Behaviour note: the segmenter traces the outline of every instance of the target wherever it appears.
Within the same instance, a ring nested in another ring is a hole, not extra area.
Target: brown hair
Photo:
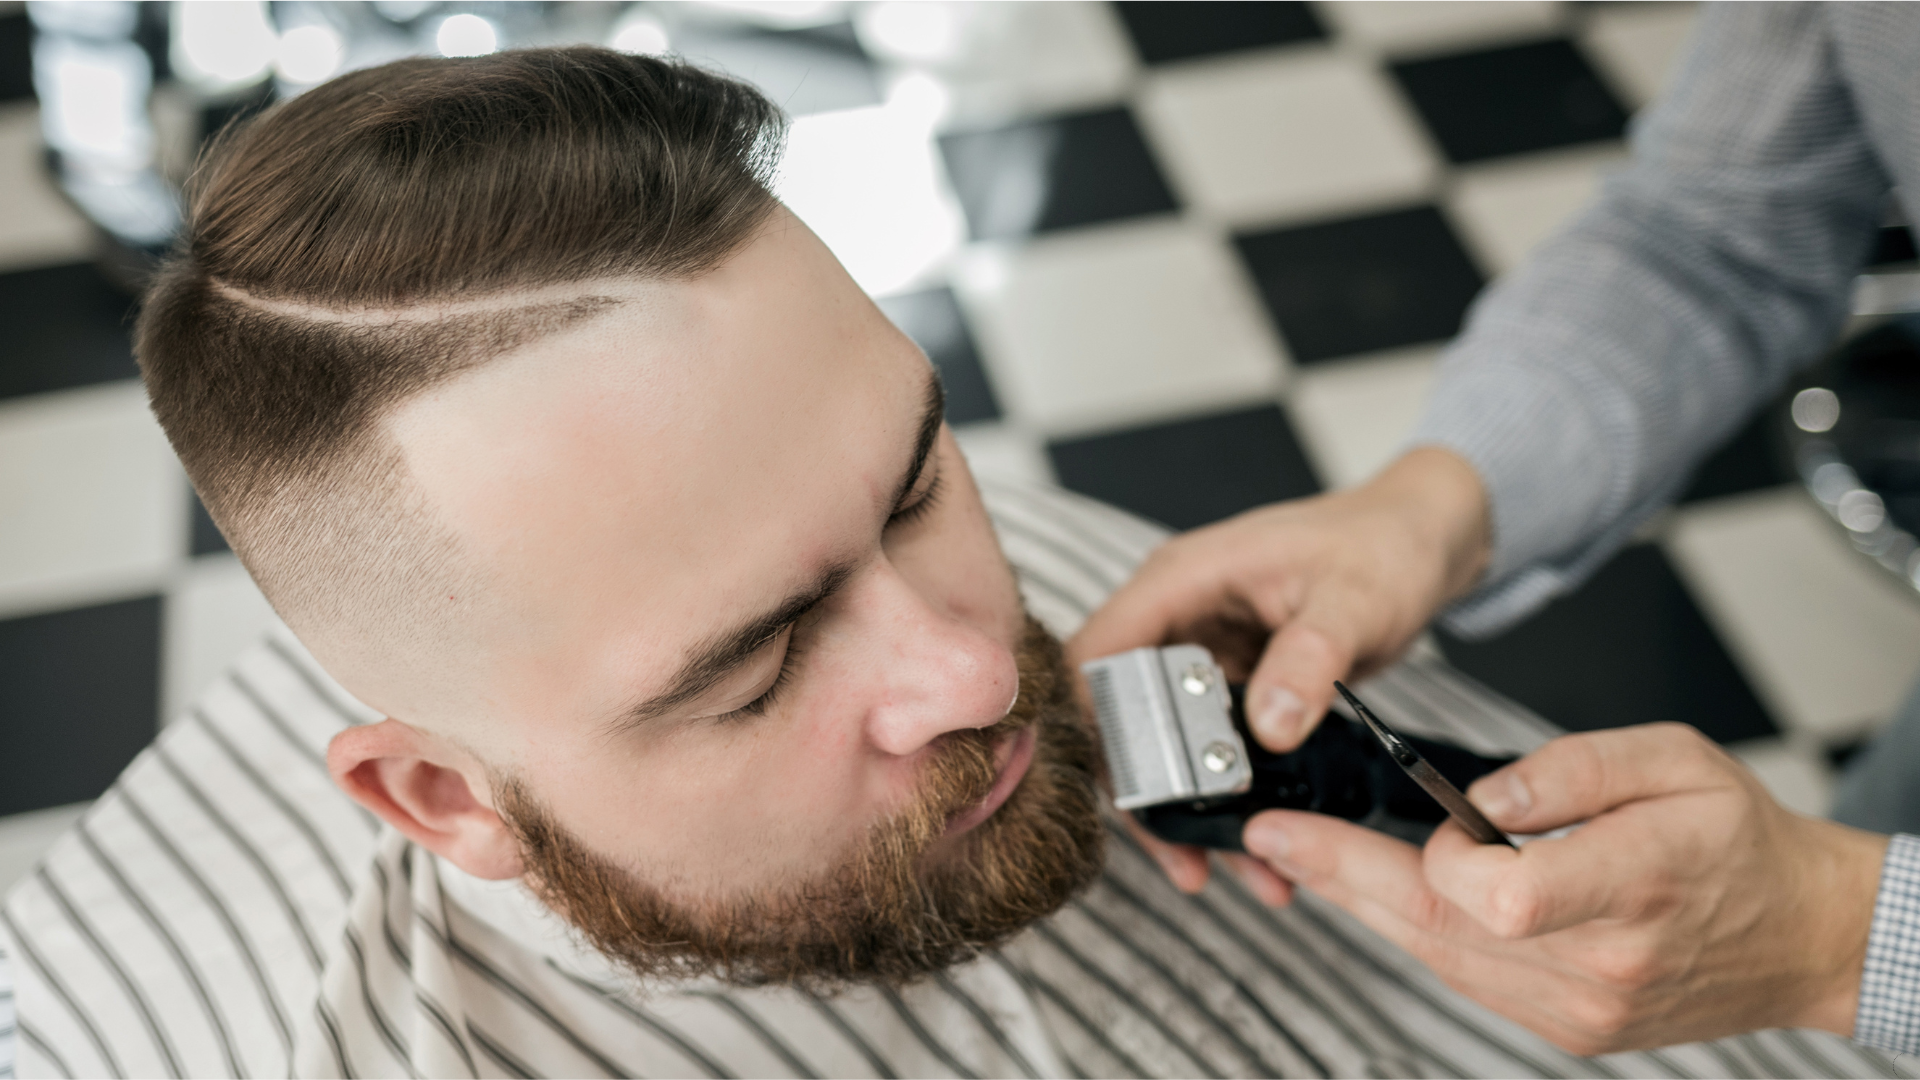
[[[406,505],[404,467],[374,432],[376,418],[414,393],[538,336],[589,317],[619,302],[590,288],[544,289],[613,278],[688,277],[705,271],[746,240],[775,204],[767,188],[785,130],[782,113],[752,88],[683,63],[589,48],[527,50],[466,59],[411,59],[341,76],[224,133],[195,174],[184,235],[145,300],[135,348],[155,412],[206,505],[283,615],[292,607],[391,578],[394,548],[419,541],[419,507]]]

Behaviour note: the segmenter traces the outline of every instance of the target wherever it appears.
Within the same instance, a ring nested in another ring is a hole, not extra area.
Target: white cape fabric
[[[329,680],[291,637],[280,631],[245,656],[186,716],[176,719],[5,902],[0,935],[16,988],[18,1069],[23,1076],[1243,1076],[1908,1076],[1888,1057],[1823,1033],[1776,1031],[1649,1053],[1574,1058],[1448,990],[1408,956],[1313,897],[1271,912],[1229,880],[1185,897],[1116,829],[1105,874],[1088,892],[999,952],[898,993],[871,987],[827,999],[784,988],[742,991],[700,982],[638,987],[588,949],[517,884],[477,881],[386,829],[332,786],[322,763],[327,739],[344,725],[376,719]],[[1049,489],[992,487],[988,504],[1035,616],[1066,635],[1165,533],[1110,508]],[[1368,684],[1369,699],[1394,720],[1487,750],[1525,751],[1552,734],[1545,724],[1429,659],[1416,657]]]

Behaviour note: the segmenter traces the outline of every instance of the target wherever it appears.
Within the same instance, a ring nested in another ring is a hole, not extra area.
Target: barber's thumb
[[[1494,824],[1504,831],[1512,833],[1528,833],[1538,806],[1523,771],[1516,763],[1490,773],[1473,782],[1464,794]]]
[[[1334,692],[1333,681],[1346,677],[1352,662],[1352,650],[1336,641],[1331,632],[1297,619],[1283,626],[1269,641],[1265,651],[1248,682],[1246,694],[1247,720],[1257,740],[1267,749],[1281,754],[1298,748],[1324,716]]]

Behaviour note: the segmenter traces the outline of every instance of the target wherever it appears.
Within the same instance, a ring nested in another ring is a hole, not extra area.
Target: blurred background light
[[[1845,527],[1857,533],[1870,533],[1879,528],[1886,520],[1885,506],[1881,497],[1874,492],[1862,489],[1856,489],[1845,492],[1838,501],[1837,516]]]
[[[76,167],[65,172],[59,180],[65,192],[95,223],[121,242],[140,248],[160,250],[170,241],[180,224],[180,211],[172,188],[156,173],[150,170],[129,173],[96,171]]]
[[[275,70],[281,78],[296,84],[314,84],[324,81],[339,71],[345,56],[345,43],[338,32],[325,25],[311,24],[291,28],[280,38],[275,57]]]
[[[947,104],[944,89],[925,75],[908,74],[894,82],[883,105],[799,116],[792,124],[787,153],[775,186],[776,195],[820,236],[860,286],[874,296],[908,289],[944,264],[964,239],[964,220],[956,201],[946,187],[931,135]]]
[[[435,0],[374,0],[372,7],[379,16],[395,23],[405,23],[417,18],[438,6]]]
[[[499,49],[498,34],[492,22],[480,16],[468,13],[451,15],[439,23],[435,38],[435,46],[443,56],[453,57],[486,55]]]
[[[636,10],[629,13],[616,23],[609,41],[610,47],[624,52],[636,54],[661,54],[666,52],[670,45],[670,39],[664,26],[657,20]]]
[[[772,29],[796,29],[820,26],[844,20],[849,5],[843,0],[703,0],[701,6],[720,15]]]
[[[182,0],[174,5],[172,61],[177,72],[206,87],[240,86],[264,76],[274,61],[279,40],[270,22],[266,5],[258,0]]]
[[[41,105],[43,134],[50,148],[75,161],[85,161],[94,167],[138,170],[151,159],[153,135],[145,110],[151,86],[151,66],[144,52],[130,42],[99,43],[52,37],[37,48],[34,81]]]
[[[1837,506],[1848,493],[1860,489],[1860,480],[1854,469],[1839,461],[1830,461],[1819,466],[1812,475],[1809,486],[1819,500],[1831,506]]]
[[[101,40],[127,39],[134,31],[139,17],[139,5],[133,0],[29,0],[28,9],[34,28],[41,33],[59,34]]]
[[[962,36],[959,13],[949,4],[941,2],[907,2],[903,0],[890,0],[865,6],[855,18],[862,41],[877,52],[901,60],[937,63],[951,58],[958,50]]]
[[[1793,398],[1790,411],[1793,421],[1801,430],[1811,433],[1823,433],[1832,429],[1840,417],[1840,403],[1836,394],[1831,390],[1821,387],[1809,387],[1798,392]]]

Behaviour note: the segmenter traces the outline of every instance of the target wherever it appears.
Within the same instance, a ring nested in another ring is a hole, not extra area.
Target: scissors
[[[1342,683],[1335,680],[1335,687],[1368,729],[1409,777],[1441,805],[1469,836],[1483,844],[1499,844],[1514,848],[1512,841],[1469,802],[1465,795],[1403,739],[1383,722]]]

